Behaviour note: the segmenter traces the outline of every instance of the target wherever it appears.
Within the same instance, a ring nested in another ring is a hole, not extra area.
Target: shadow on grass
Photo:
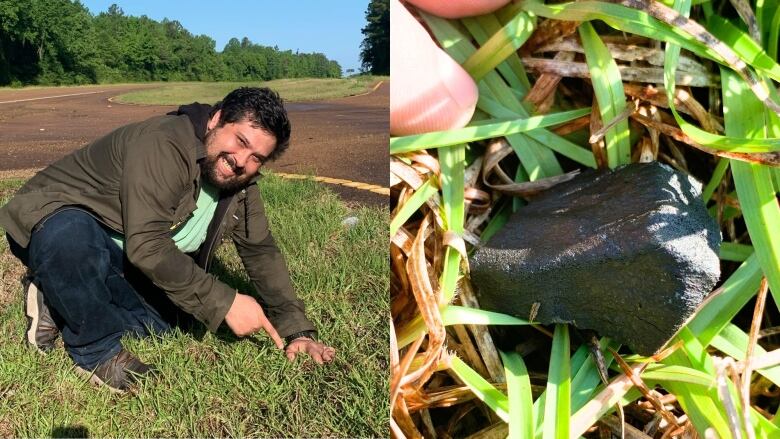
[[[57,426],[52,429],[51,433],[51,437],[56,438],[86,438],[90,437],[88,429],[84,426],[80,425],[71,425],[69,426]]]
[[[260,302],[259,297],[251,284],[241,271],[233,268],[224,263],[221,257],[215,257],[210,268],[209,272],[215,275],[218,279],[232,288],[244,294],[250,295]],[[219,339],[225,342],[232,343],[241,340],[247,340],[258,345],[263,345],[260,341],[253,337],[239,338],[228,329],[226,325],[222,325],[215,335]]]

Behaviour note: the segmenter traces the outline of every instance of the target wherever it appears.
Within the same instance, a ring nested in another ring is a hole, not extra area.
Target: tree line
[[[305,77],[341,77],[341,66],[321,53],[300,53],[252,43],[248,38],[230,40],[220,54],[215,49],[216,41],[205,35],[193,35],[177,21],[165,19],[160,22],[144,16],[127,16],[116,4],[94,17],[78,0],[0,0],[0,85],[53,84],[76,84],[147,81],[237,81]]]
[[[376,75],[390,75],[390,33],[389,0],[371,0],[365,13],[366,21],[366,25],[361,31],[364,36],[364,40],[361,44],[361,57],[363,70]]]

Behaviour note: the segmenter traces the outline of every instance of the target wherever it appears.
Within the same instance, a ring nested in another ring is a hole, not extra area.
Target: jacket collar
[[[198,138],[199,142],[196,142],[195,148],[196,154],[196,160],[200,160],[206,156],[205,138],[209,117],[214,109],[211,105],[196,103],[181,106],[175,111],[167,113],[169,115],[186,115],[189,119],[193,126],[195,136]]]

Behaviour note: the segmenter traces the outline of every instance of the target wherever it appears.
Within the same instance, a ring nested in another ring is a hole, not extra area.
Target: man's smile
[[[218,160],[221,172],[225,177],[230,177],[236,175],[235,162],[232,158],[225,154],[221,154]]]

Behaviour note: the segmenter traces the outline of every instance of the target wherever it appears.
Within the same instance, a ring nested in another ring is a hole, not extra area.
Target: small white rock
[[[354,216],[351,216],[344,219],[341,224],[346,227],[351,228],[357,225],[358,221],[359,221],[358,217]]]
[[[45,129],[44,128],[40,128],[39,131],[45,131]]]

